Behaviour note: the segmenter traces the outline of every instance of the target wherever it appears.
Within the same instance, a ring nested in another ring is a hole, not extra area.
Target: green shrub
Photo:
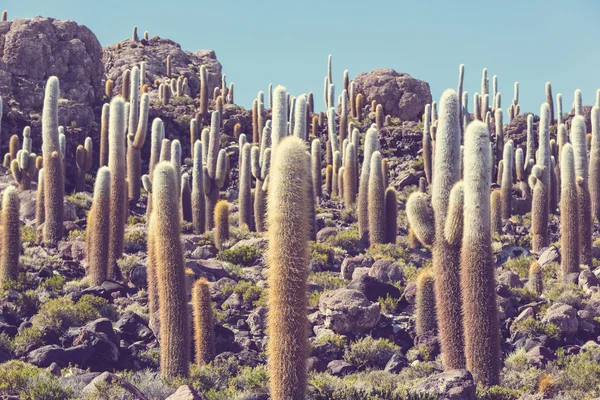
[[[315,273],[311,273],[308,280],[309,282],[319,286],[323,287],[325,291],[337,289],[344,288],[350,283],[338,275],[330,272],[317,272]]]
[[[518,391],[496,385],[488,388],[481,386],[477,386],[477,400],[516,400],[520,398],[522,394]]]
[[[83,230],[77,229],[73,229],[75,230],[70,231],[68,237],[68,239],[69,241],[74,240],[85,240],[86,232]]]
[[[76,304],[71,299],[64,297],[49,300],[41,306],[38,312],[33,318],[33,326],[39,328],[47,327],[59,333],[60,333],[73,326],[80,326],[90,321],[98,318],[102,315],[101,310],[107,315],[110,308],[106,299],[87,294],[82,297]]]
[[[400,348],[392,342],[386,339],[374,339],[370,336],[367,336],[350,345],[351,346],[344,355],[344,360],[360,370],[368,368],[378,368],[382,370],[390,359]]]
[[[36,243],[37,239],[36,230],[37,229],[33,226],[22,225],[20,230],[21,236],[21,241],[23,245],[24,246],[25,246]]]
[[[144,224],[146,223],[146,219],[145,216],[141,215],[130,215],[128,218],[127,222],[128,226],[133,226],[139,224]]]
[[[396,312],[400,298],[396,299],[392,297],[388,293],[386,297],[387,298],[379,297],[378,300],[381,310],[383,313],[392,314]]]
[[[20,399],[29,400],[61,400],[71,398],[74,394],[73,390],[63,385],[54,377],[46,373],[43,373],[29,380],[25,388],[20,391],[19,394]]]
[[[256,261],[260,255],[258,249],[252,246],[246,245],[241,245],[236,247],[233,249],[227,249],[222,251],[217,254],[217,260],[227,262],[238,265],[245,266],[252,266]]]
[[[554,283],[545,294],[546,298],[555,302],[559,302],[570,305],[577,309],[581,308],[588,296],[579,286],[573,283],[565,283],[561,281]]]
[[[560,330],[555,324],[551,323],[543,323],[539,321],[532,317],[530,317],[523,320],[516,322],[512,324],[510,329],[512,333],[521,332],[532,336],[536,336],[542,334],[547,335],[551,339],[556,339],[560,338]]]
[[[333,264],[334,260],[334,253],[333,249],[329,246],[325,244],[316,242],[309,242],[309,250],[311,254],[311,262],[317,265],[318,269],[326,269]]]
[[[341,248],[348,252],[350,255],[354,255],[358,254],[358,246],[360,239],[359,232],[355,229],[350,230],[339,231],[336,235],[327,238],[326,243],[328,243],[332,246]]]
[[[0,365],[0,375],[3,379],[0,379],[0,395],[17,395],[21,390],[25,389],[28,381],[43,372],[44,370],[24,362],[15,360],[12,360]]]
[[[39,286],[43,288],[47,288],[58,294],[62,293],[65,283],[65,278],[60,275],[55,274],[55,275],[44,280]]]
[[[225,296],[229,296],[234,293],[241,295],[245,303],[253,305],[256,305],[256,303],[261,297],[263,295],[264,289],[257,286],[252,282],[248,281],[240,280],[234,285],[224,285],[221,290]]]
[[[125,252],[130,253],[135,253],[146,249],[147,239],[147,232],[144,230],[137,229],[125,233],[124,238],[124,248]]]
[[[399,245],[395,244],[376,244],[368,249],[366,253],[367,255],[371,255],[375,260],[382,259],[386,259],[394,261],[404,261],[408,258],[408,253],[407,249]]]
[[[42,338],[42,332],[38,328],[34,327],[27,327],[19,332],[15,337],[12,343],[14,351],[17,354],[23,353],[29,349],[33,349],[41,346],[45,343]]]
[[[528,277],[530,265],[536,258],[533,256],[522,256],[524,255],[518,257],[510,259],[506,262],[503,266],[505,270],[509,270],[519,275],[520,278],[524,278]]]

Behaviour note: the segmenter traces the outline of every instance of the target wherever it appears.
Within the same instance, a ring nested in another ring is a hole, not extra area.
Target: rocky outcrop
[[[102,81],[103,77],[102,48],[94,33],[86,27],[70,20],[63,21],[50,18],[36,17],[25,19],[17,19],[0,23],[0,95],[4,102],[2,125],[2,137],[6,138],[15,133],[21,133],[24,126],[31,125],[34,150],[41,146],[41,112],[46,81],[51,76],[58,76],[60,83],[59,124],[69,127],[86,127],[94,124],[93,106],[101,101],[103,92]]]
[[[373,328],[379,320],[380,316],[380,308],[378,303],[371,303],[364,294],[358,291],[349,289],[340,289],[327,292],[322,295],[319,302],[319,309],[325,316],[325,327],[332,330],[336,333],[344,334],[354,332],[363,332]]]
[[[135,42],[129,39],[103,49],[102,59],[104,64],[106,79],[112,79],[114,83],[114,93],[122,93],[122,76],[124,71],[140,65],[141,61],[147,61],[145,81],[151,89],[158,89],[158,85],[153,85],[156,80],[163,82],[168,78],[187,77],[192,97],[197,97],[200,89],[199,71],[201,65],[205,65],[208,72],[209,95],[211,99],[214,88],[221,85],[221,75],[222,67],[213,50],[199,50],[194,53],[182,50],[180,45],[170,40],[156,36],[146,40],[142,40]],[[167,78],[166,60],[169,55],[171,56],[172,76]],[[155,90],[149,93],[157,98],[159,93]]]
[[[414,78],[408,74],[394,71],[393,69],[376,69],[370,72],[359,74],[354,80],[356,87],[356,92],[363,94],[366,105],[370,105],[373,100],[382,105],[384,110],[384,114],[399,118],[404,121],[419,121],[423,113],[426,104],[431,103],[432,99],[429,85],[427,82]]]

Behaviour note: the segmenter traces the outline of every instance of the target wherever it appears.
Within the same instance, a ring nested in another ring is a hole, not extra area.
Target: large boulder
[[[545,316],[543,317],[542,322],[555,324],[560,330],[563,336],[569,336],[577,333],[578,327],[577,310],[569,305],[561,303],[554,303],[546,312]]]
[[[84,127],[94,124],[93,106],[102,101],[103,91],[102,81],[103,75],[102,48],[94,33],[86,27],[70,20],[63,21],[50,18],[37,17],[24,19],[16,19],[0,23],[0,95],[4,102],[2,125],[3,132],[20,133],[25,125],[31,125],[34,151],[41,147],[41,113],[46,82],[50,76],[57,76],[60,82],[59,123],[68,127]]]
[[[365,104],[370,104],[374,100],[383,107],[384,114],[399,118],[404,121],[419,121],[423,113],[426,104],[431,103],[432,99],[429,84],[413,77],[405,73],[399,72],[389,69],[376,69],[370,72],[359,74],[354,80],[357,94],[360,93],[364,95]]]
[[[346,289],[339,289],[326,292],[320,297],[319,304],[320,311],[325,315],[325,327],[332,330],[336,333],[343,334],[361,332],[367,331],[375,327],[380,317],[380,309],[379,304],[370,302],[364,294],[356,290]]]

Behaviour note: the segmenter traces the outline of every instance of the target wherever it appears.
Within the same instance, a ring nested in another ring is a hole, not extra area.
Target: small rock
[[[511,287],[515,287],[522,288],[523,284],[517,274],[511,271],[504,271],[497,278],[498,282],[504,283]]]
[[[183,385],[176,389],[178,390],[165,400],[207,400],[206,397],[198,392],[189,385]]]
[[[529,250],[523,247],[510,245],[502,246],[502,249],[497,253],[496,258],[496,266],[500,266],[510,259],[517,258],[521,256],[529,256],[530,254]]]
[[[136,387],[127,381],[120,377],[110,372],[103,372],[92,380],[82,391],[83,395],[90,396],[98,392],[98,389],[113,385],[118,385],[124,390],[132,395],[137,399],[143,400],[148,399],[143,392],[142,392]]]
[[[248,324],[251,334],[258,336],[264,333],[265,324],[267,313],[267,308],[261,306],[252,311],[246,320],[247,325]]]
[[[55,376],[61,376],[61,370],[60,366],[57,363],[53,362],[50,366],[46,368],[46,371]]]
[[[130,270],[129,275],[129,281],[132,283],[134,287],[138,288],[142,288],[147,289],[147,269],[146,265],[136,265]]]
[[[531,364],[540,368],[544,368],[548,362],[553,361],[555,357],[552,351],[546,347],[542,346],[535,346],[526,352],[527,361]]]
[[[406,300],[407,303],[411,305],[415,305],[416,303],[416,293],[417,289],[416,282],[412,281],[413,282],[408,282],[403,292],[402,297],[402,298]]]
[[[327,364],[327,369],[330,374],[334,376],[344,376],[352,373],[356,371],[356,368],[352,365],[342,360],[333,360]]]
[[[390,359],[387,363],[384,370],[387,372],[392,373],[399,373],[404,367],[408,366],[408,362],[407,358],[403,355],[401,354],[395,353]]]
[[[542,322],[555,324],[560,330],[563,336],[568,336],[573,335],[577,332],[578,328],[577,310],[570,305],[559,303],[554,303],[546,312],[545,316],[543,317]]]
[[[396,287],[388,283],[381,282],[380,280],[369,275],[362,275],[351,282],[346,288],[362,292],[370,301],[376,302],[380,297],[385,299],[388,296],[395,299],[399,299],[401,296],[400,290]]]
[[[203,246],[198,246],[191,254],[191,258],[198,259],[208,259],[216,257],[218,250],[212,245],[205,245]]]
[[[590,270],[585,268],[581,270],[578,279],[578,284],[583,290],[590,291],[592,287],[596,287],[600,285],[600,281],[596,275]]]
[[[381,259],[376,261],[375,261],[369,271],[370,276],[378,279],[382,282],[391,284],[398,283],[403,284],[404,280],[403,274],[398,264],[386,259]]]
[[[325,242],[328,238],[336,235],[338,231],[338,229],[334,227],[325,227],[317,232],[316,237],[316,241],[320,243],[321,243]]]
[[[423,381],[415,386],[410,392],[412,395],[431,396],[439,400],[476,400],[476,386],[470,372],[466,370],[451,370],[445,372],[433,375],[428,377]]]
[[[555,246],[551,246],[542,251],[537,262],[541,265],[539,266],[542,267],[550,263],[556,262],[560,262],[560,254]]]

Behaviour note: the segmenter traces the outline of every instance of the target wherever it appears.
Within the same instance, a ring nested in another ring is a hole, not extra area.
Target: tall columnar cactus
[[[294,125],[293,135],[302,139],[305,141],[307,140],[307,106],[306,95],[302,94],[296,100],[295,106]]]
[[[333,166],[329,164],[326,168],[325,171],[325,189],[328,193],[332,193],[332,188],[333,170]],[[313,165],[312,162],[311,165]]]
[[[123,71],[121,82],[121,94],[123,98],[125,101],[129,101],[130,89],[130,78],[131,70],[127,69]]]
[[[321,164],[322,160],[321,147],[321,143],[319,139],[314,139],[311,144],[311,155],[312,159],[311,162],[312,172],[311,170],[313,186],[313,191],[316,197],[321,198],[322,196],[322,173]]]
[[[124,102],[122,98],[116,97],[111,102],[109,132],[109,156],[108,165],[111,175],[110,212],[109,249],[108,279],[116,279],[120,278],[120,271],[116,261],[123,255],[125,225],[127,217],[127,199],[126,176],[125,144],[124,119]]]
[[[514,145],[512,140],[510,140],[504,145],[503,162],[503,167],[501,187],[502,200],[501,213],[503,219],[509,219],[512,214],[512,195],[513,177],[514,155]]]
[[[582,94],[581,90],[577,89],[574,93],[574,112],[576,116],[581,116],[583,115]]]
[[[523,149],[519,147],[515,152],[515,164],[516,176],[522,195],[523,199],[528,203],[531,199],[531,193],[525,169],[525,165]]]
[[[578,226],[579,222],[576,216],[580,215],[579,211],[578,198],[575,170],[575,160],[573,146],[568,143],[563,146],[561,157],[561,197],[560,210],[561,216],[560,220],[561,224],[561,268],[563,273],[563,277],[572,272],[578,272],[580,263],[580,231]]]
[[[339,170],[342,166],[342,159],[341,152],[336,150],[333,155],[332,183],[332,187],[331,196],[340,196],[340,192],[339,183]]]
[[[36,197],[36,212],[35,216],[36,238],[38,242],[42,239],[42,232],[40,232],[42,225],[45,221],[45,206],[44,201],[45,197],[44,182],[44,172],[43,168],[38,171],[38,181]]]
[[[229,240],[229,203],[225,200],[221,200],[217,202],[214,211],[214,218],[215,224],[214,241],[215,247],[219,250],[223,250],[225,241]]]
[[[192,290],[193,320],[195,359],[196,363],[200,365],[209,363],[214,358],[216,351],[215,345],[216,341],[214,329],[214,321],[210,291],[210,283],[204,278],[200,278],[195,283]]]
[[[91,286],[99,286],[107,279],[108,275],[109,234],[110,218],[110,204],[111,174],[108,167],[101,167],[98,171],[94,188],[92,207],[88,215],[87,224],[86,241],[88,272]]]
[[[364,157],[360,175],[358,198],[358,213],[359,233],[362,237],[369,229],[368,204],[369,181],[371,161],[370,161],[373,153],[379,150],[379,142],[377,128],[370,127],[366,134],[364,145]]]
[[[23,131],[23,139],[22,150],[25,150],[32,154],[32,145],[31,132],[31,128],[28,126],[26,126]]]
[[[183,173],[181,177],[181,193],[180,191],[182,220],[190,223],[193,221],[192,212],[192,202],[190,182],[190,178],[188,173]]]
[[[130,115],[128,140],[129,144],[127,151],[127,167],[128,189],[128,196],[130,201],[137,201],[140,196],[141,186],[141,150],[146,140],[148,120],[149,104],[149,95],[145,92],[141,97],[139,115],[137,121],[133,121],[131,115],[134,114],[133,110],[136,110],[135,114],[137,115],[137,109],[132,102],[132,109]],[[136,94],[132,93],[132,97],[137,97],[137,91]]]
[[[378,131],[381,131],[383,127],[384,121],[384,114],[383,107],[381,104],[377,104],[375,112],[375,115],[376,123]]]
[[[241,150],[240,158],[239,179],[239,227],[245,225],[251,230],[253,225],[252,222],[252,208],[251,181],[252,176],[251,173],[251,158],[252,146],[250,143],[246,143]]]
[[[524,162],[526,162],[524,166],[527,173],[531,173],[531,168],[529,167],[529,163],[531,159],[536,160],[536,153],[535,138],[533,128],[533,115],[529,114],[527,117],[527,137],[525,158]]]
[[[269,147],[270,139],[270,129],[267,125],[263,131],[261,147],[253,146],[251,153],[251,170],[256,182],[254,197],[254,215],[255,227],[258,232],[263,232],[265,229],[265,222],[267,202],[267,178],[269,173],[271,158],[271,151]]]
[[[369,181],[368,206],[369,232],[369,239],[371,246],[380,243],[386,243],[385,202],[385,188],[383,184],[383,178],[381,164],[381,153],[378,151],[374,151],[371,158]]]
[[[584,117],[578,114],[571,122],[572,123],[571,134],[571,142],[573,146],[575,173],[577,186],[578,208],[579,241],[580,255],[580,263],[588,266],[592,266],[592,231],[591,227],[592,219],[590,195],[588,187],[588,166],[586,140],[586,127]]]
[[[362,94],[363,93],[360,93],[356,95],[356,102],[355,106],[356,110],[356,117],[359,122],[362,118],[362,114],[364,106],[364,98]]]
[[[496,189],[492,191],[490,196],[491,208],[491,229],[492,233],[502,234],[502,226],[503,228],[502,219],[502,196],[501,191]]]
[[[435,294],[435,288],[434,290],[435,280],[434,275],[430,269],[423,269],[417,279],[416,286],[416,312],[416,331],[417,335],[423,335],[427,333],[435,333],[437,329]]]
[[[104,104],[102,108],[101,118],[100,139],[100,156],[99,163],[100,167],[108,165],[108,148],[109,136],[108,132],[109,128],[109,120],[110,104]]]
[[[397,221],[398,213],[397,194],[396,190],[392,187],[388,187],[385,192],[385,223],[386,239],[386,243],[395,244],[397,236]]]
[[[428,184],[432,184],[432,145],[430,131],[430,120],[431,116],[430,105],[426,103],[423,119],[423,154],[424,170]]]
[[[550,118],[549,123],[553,125],[554,117],[554,103],[553,99],[551,83],[546,81],[545,88],[546,102],[549,106],[549,112]]]
[[[19,257],[21,248],[20,231],[20,221],[19,217],[20,203],[18,193],[14,188],[10,186],[3,190],[2,203],[2,207],[0,215],[0,247],[1,251],[0,258],[0,286],[12,280],[16,280],[18,275]]]
[[[490,185],[491,155],[489,149],[489,135],[487,127],[483,124],[475,122],[468,126],[465,138],[464,219],[461,261],[461,286],[463,297],[466,367],[474,375],[475,379],[487,386],[498,385],[500,368],[500,341],[495,290],[495,271],[491,241],[490,212]]]
[[[559,192],[558,194],[559,189],[560,175],[560,169],[556,160],[555,156],[551,156],[550,187],[550,202],[549,209],[552,214],[556,213],[558,206]]]
[[[274,158],[277,150],[277,147],[280,141],[287,136],[288,129],[287,124],[288,106],[287,108],[286,89],[282,86],[277,86],[274,90],[274,94],[272,114],[271,139],[271,157]]]
[[[205,232],[206,223],[205,220],[205,194],[203,156],[203,145],[199,140],[194,143],[194,152],[192,174],[192,189],[191,193],[192,201],[192,220],[194,232],[197,234],[201,234]]]
[[[45,210],[44,241],[47,245],[55,245],[63,236],[63,224],[64,210],[63,206],[64,196],[64,175],[63,164],[60,153],[58,121],[59,82],[57,77],[51,77],[47,80],[42,117],[42,135],[43,139],[42,148],[43,153],[44,181],[45,194],[44,203]]]
[[[130,111],[128,117],[128,127],[127,131],[129,138],[128,142],[134,140],[130,137],[135,134],[136,130],[136,126],[138,122],[139,110],[139,88],[140,74],[139,69],[136,65],[135,67],[133,67],[131,72],[130,93],[129,99],[130,107]]]
[[[226,155],[225,150],[220,150],[220,136],[221,114],[217,111],[212,113],[208,144],[208,148],[206,160],[206,166],[207,170],[204,178],[206,200],[205,205],[206,230],[211,230],[214,226],[214,212],[215,206],[219,198],[219,193],[225,182],[226,168]]]
[[[267,347],[271,395],[274,400],[301,400],[305,399],[306,381],[306,362],[308,354],[307,329],[308,324],[306,287],[309,258],[308,247],[309,225],[308,217],[309,189],[309,158],[302,141],[297,138],[288,138],[280,143],[275,154],[273,166],[270,176],[268,206],[268,228],[269,239],[268,262],[270,269],[268,307],[268,327],[271,339]]]
[[[343,191],[346,209],[350,209],[353,208],[356,202],[357,188],[357,158],[356,147],[354,143],[349,143],[346,149],[344,156],[345,159],[343,180],[344,184]]]
[[[448,243],[455,245],[460,245],[463,236],[464,214],[464,186],[462,181],[458,181],[452,188],[450,192],[449,202],[444,231],[444,236]]]
[[[563,123],[563,109],[562,98],[562,94],[558,93],[556,97],[557,109],[557,122],[559,125]]]
[[[543,283],[542,269],[539,262],[535,261],[531,263],[529,270],[529,278],[528,282],[529,290],[539,295],[542,294],[544,286]]]
[[[589,181],[588,181],[591,204],[592,217],[600,221],[600,108],[597,106],[593,106],[591,113],[592,135],[592,140],[590,153],[589,174]],[[565,132],[564,125],[560,125],[563,127],[562,131]]]
[[[503,159],[503,153],[505,146],[504,134],[503,129],[503,122],[502,115],[503,117],[502,109],[498,108],[494,114],[496,141],[495,145],[496,149],[495,155],[492,153],[492,164],[497,163],[501,159]]]
[[[536,181],[533,188],[532,211],[532,227],[533,239],[532,243],[533,251],[539,251],[544,247],[548,245],[548,230],[550,186],[550,174],[551,164],[549,144],[549,107],[545,102],[541,107],[540,112],[539,135],[539,148],[537,154],[537,171],[532,170],[532,174],[534,178],[529,180]]]
[[[10,167],[13,177],[19,185],[19,191],[27,190],[31,189],[31,182],[36,173],[36,154],[31,154],[26,150],[19,150],[16,158],[12,160]]]
[[[153,202],[155,206],[151,217],[150,228],[154,243],[154,252],[156,263],[156,275],[160,315],[160,368],[161,374],[164,378],[185,377],[189,372],[189,339],[190,331],[189,327],[183,252],[180,234],[179,203],[177,194],[175,190],[177,186],[175,169],[169,162],[163,162],[155,167],[153,182]]]
[[[89,137],[85,139],[84,145],[79,145],[76,150],[76,158],[77,174],[76,191],[85,191],[85,180],[86,174],[90,171],[92,164],[93,151],[92,146],[92,139]]]
[[[182,148],[181,144],[179,140],[176,139],[171,142],[171,158],[170,160],[174,167],[176,175],[177,180],[176,191],[177,195],[180,196],[181,188],[182,159]]]
[[[436,299],[440,338],[442,350],[442,361],[445,369],[464,368],[465,362],[462,317],[462,301],[460,283],[460,244],[453,244],[448,241],[444,234],[449,204],[450,192],[455,183],[459,180],[460,168],[460,122],[458,118],[459,101],[454,90],[445,90],[440,102],[440,115],[436,132],[436,138],[432,192],[432,204],[435,215],[434,219],[424,193],[416,192],[409,197],[407,204],[407,215],[411,226],[420,241],[425,244],[433,244],[433,262],[436,278]]]

